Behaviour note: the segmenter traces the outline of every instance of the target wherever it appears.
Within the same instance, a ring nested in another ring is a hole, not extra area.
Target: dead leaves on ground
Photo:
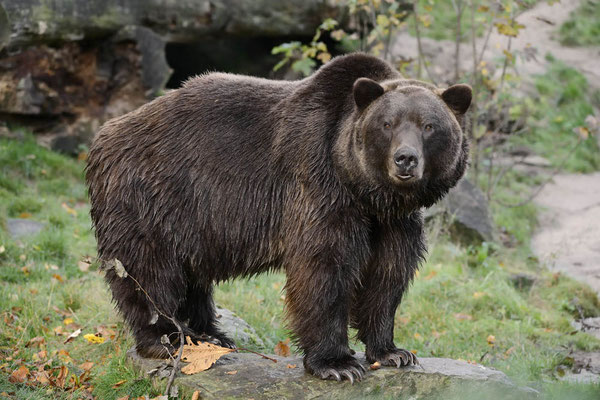
[[[193,374],[209,369],[222,355],[236,351],[233,349],[227,348],[204,342],[200,342],[195,345],[189,336],[185,338],[187,343],[183,348],[182,361],[190,363],[180,370],[185,374]]]

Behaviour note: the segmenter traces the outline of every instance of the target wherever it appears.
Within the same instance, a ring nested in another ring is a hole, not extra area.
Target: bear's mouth
[[[402,181],[408,181],[414,178],[414,175],[410,174],[402,175],[399,174],[395,176]]]

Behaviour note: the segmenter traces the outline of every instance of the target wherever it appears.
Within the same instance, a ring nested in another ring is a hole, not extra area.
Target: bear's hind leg
[[[194,333],[193,340],[200,341],[208,341],[224,347],[235,349],[236,347],[234,341],[228,337],[218,328],[218,324],[216,320],[216,311],[213,299],[213,290],[212,285],[198,285],[188,284],[186,299],[179,311],[180,320],[189,320],[188,326]]]

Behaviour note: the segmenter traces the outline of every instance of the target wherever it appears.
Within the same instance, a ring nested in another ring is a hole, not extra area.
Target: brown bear
[[[365,370],[348,346],[348,325],[357,329],[357,337],[366,344],[366,360],[396,367],[417,362],[415,356],[393,344],[394,314],[425,253],[421,208],[431,206],[452,188],[464,173],[468,158],[468,143],[463,133],[463,118],[471,102],[471,88],[460,84],[441,91],[427,83],[404,79],[393,67],[378,58],[358,53],[334,58],[310,77],[297,81],[277,81],[219,73],[202,75],[130,113],[105,123],[90,149],[86,174],[100,260],[118,259],[166,314],[185,322],[184,333],[197,340],[208,337],[225,346],[236,347],[218,328],[212,295],[213,285],[236,277],[245,277],[282,268],[287,276],[285,291],[291,331],[304,356],[305,370],[323,379],[362,379]],[[160,358],[168,356],[160,336],[177,332],[174,326],[162,316],[157,319],[152,305],[131,279],[120,279],[112,269],[105,274],[117,306],[132,329],[138,353],[144,356]]]

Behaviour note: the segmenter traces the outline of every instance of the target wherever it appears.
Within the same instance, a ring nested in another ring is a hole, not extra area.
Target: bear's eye
[[[391,124],[387,122],[386,121],[383,125],[384,129],[389,129],[391,128]]]
[[[424,130],[427,132],[432,132],[434,129],[432,124],[427,124],[426,126],[425,124]]]

